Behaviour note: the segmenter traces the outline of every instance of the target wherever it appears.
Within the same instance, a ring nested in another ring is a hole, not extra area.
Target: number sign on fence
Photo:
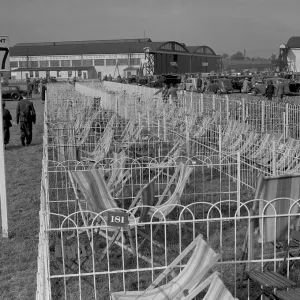
[[[108,212],[108,219],[107,224],[108,226],[121,227],[125,227],[129,224],[128,215],[124,212]]]

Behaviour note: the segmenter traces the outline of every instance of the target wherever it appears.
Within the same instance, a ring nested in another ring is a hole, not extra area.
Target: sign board
[[[123,212],[108,212],[108,217],[107,224],[108,226],[121,227],[126,227],[129,223],[128,217],[127,213]]]
[[[208,66],[208,62],[204,62],[203,61],[202,66]]]
[[[0,34],[0,71],[10,71],[9,50],[8,41],[8,36],[1,36]]]

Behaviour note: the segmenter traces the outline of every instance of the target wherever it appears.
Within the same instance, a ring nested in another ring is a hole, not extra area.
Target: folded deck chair
[[[183,299],[187,292],[192,293],[193,289],[200,283],[207,274],[215,265],[220,258],[220,255],[215,252],[206,242],[203,238],[199,235],[157,278],[145,291],[134,291],[114,292],[110,293],[113,300],[163,300],[170,299],[174,300],[179,299]],[[173,279],[164,285],[158,286],[160,282],[166,278],[170,272],[177,268],[183,258],[187,256],[194,248],[194,250],[183,270]]]
[[[270,177],[260,177],[257,187],[255,197],[258,200],[254,202],[253,206],[250,210],[250,216],[259,216],[255,218],[250,219],[250,228],[248,228],[243,247],[243,252],[242,257],[244,260],[247,253],[249,261],[254,258],[254,236],[260,243],[272,243],[285,242],[288,235],[288,226],[298,229],[300,225],[300,210],[299,208],[300,202],[295,201],[300,199],[300,174],[291,175],[286,175]],[[273,215],[295,214],[299,213],[299,216],[268,217],[261,218],[262,212],[264,212],[264,216]],[[267,203],[272,201],[272,205]]]

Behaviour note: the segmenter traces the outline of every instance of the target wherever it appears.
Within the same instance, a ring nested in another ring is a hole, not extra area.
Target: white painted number
[[[116,216],[111,216],[111,222],[114,223],[124,223],[124,217]]]

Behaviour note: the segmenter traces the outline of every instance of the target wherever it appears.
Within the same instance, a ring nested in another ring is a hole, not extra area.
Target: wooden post
[[[277,163],[276,154],[276,147],[275,140],[273,137],[272,144],[272,172],[274,176],[275,176],[277,172],[276,171],[276,161]]]
[[[212,102],[213,106],[213,112],[215,112],[215,95],[213,95],[213,104]]]
[[[2,85],[0,82],[0,103],[1,101],[0,108],[0,160],[0,193],[1,209],[2,231],[2,237],[4,238],[8,238],[8,224],[7,205],[7,201],[6,182],[5,167],[4,146],[3,125],[3,120],[2,115],[3,117],[2,96]],[[1,75],[0,78],[1,80]]]
[[[285,118],[285,125],[286,139],[289,135],[289,103],[286,103]]]

